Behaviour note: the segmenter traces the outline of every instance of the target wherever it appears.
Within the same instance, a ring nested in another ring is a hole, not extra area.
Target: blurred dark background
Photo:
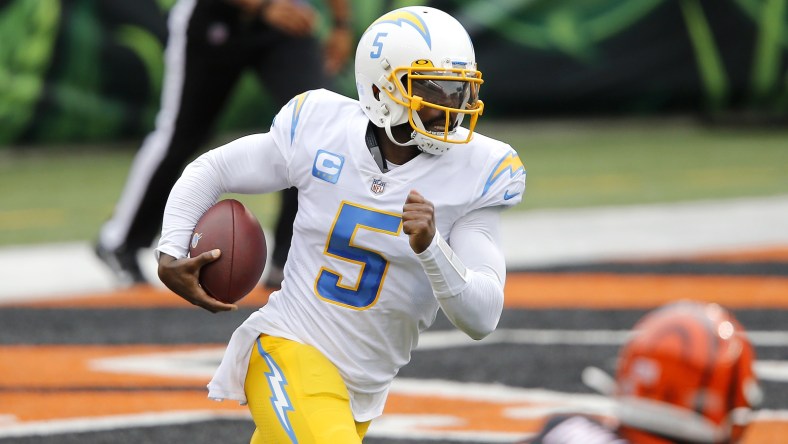
[[[785,0],[477,0],[379,1],[353,0],[353,27],[357,36],[383,11],[412,4],[427,4],[450,12],[466,25],[475,43],[480,68],[487,82],[482,89],[487,115],[502,118],[614,116],[646,116],[682,113],[696,116],[708,122],[784,125],[788,122],[788,13]],[[140,139],[151,129],[160,96],[167,15],[175,0],[0,0],[0,146]],[[219,125],[219,131],[267,127],[274,112],[263,88],[251,77],[241,82]],[[355,98],[352,62],[342,73],[335,88],[340,92]],[[320,30],[326,34],[329,22],[323,17]]]

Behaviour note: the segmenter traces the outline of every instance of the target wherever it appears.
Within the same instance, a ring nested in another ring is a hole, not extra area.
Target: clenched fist
[[[412,249],[415,253],[420,253],[427,249],[436,234],[434,211],[434,205],[415,190],[411,190],[404,204],[402,217],[404,233],[409,236],[409,242]]]

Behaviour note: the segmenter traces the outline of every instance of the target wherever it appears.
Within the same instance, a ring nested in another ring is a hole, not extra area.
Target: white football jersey
[[[516,152],[506,144],[478,134],[467,145],[458,145],[439,157],[424,153],[385,174],[380,171],[364,139],[369,121],[357,101],[323,90],[317,90],[298,95],[278,113],[271,129],[278,151],[268,156],[268,165],[254,166],[260,172],[252,180],[256,191],[271,191],[292,186],[298,187],[298,210],[281,290],[272,294],[267,304],[254,314],[236,331],[224,360],[210,386],[210,397],[241,399],[249,350],[253,341],[260,332],[313,345],[337,366],[351,393],[353,409],[359,422],[380,415],[389,386],[399,369],[408,362],[420,333],[432,324],[439,308],[429,281],[402,228],[402,207],[410,190],[416,190],[434,204],[437,230],[451,244],[452,225],[463,215],[480,208],[513,205],[521,201],[525,186],[525,169]]]

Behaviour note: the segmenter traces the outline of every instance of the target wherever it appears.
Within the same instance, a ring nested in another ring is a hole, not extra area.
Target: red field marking
[[[31,421],[58,420],[93,417],[98,418],[106,416],[144,413],[192,411],[244,411],[248,408],[235,402],[218,402],[208,399],[204,391],[173,392],[151,391],[136,391],[132,392],[116,391],[93,391],[89,392],[29,393],[0,393],[0,414],[16,415],[17,424]],[[6,406],[12,406],[9,410]]]
[[[788,278],[780,277],[661,275],[635,275],[583,273],[571,274],[554,274],[508,273],[506,289],[506,306],[518,308],[582,307],[593,308],[649,308],[678,299],[698,299],[717,302],[732,308],[788,308]],[[29,303],[15,302],[8,305],[39,307],[122,307],[139,308],[162,307],[190,307],[189,303],[164,288],[140,285],[128,289],[94,294],[76,294],[71,297],[59,297],[48,300],[38,300]],[[716,254],[698,255],[693,260],[699,262],[714,261],[733,262],[772,261],[788,262],[788,247],[771,247]],[[237,304],[243,307],[259,307],[265,304],[268,296],[274,290],[259,286]]]
[[[0,347],[0,415],[11,415],[21,422],[106,416],[110,415],[191,410],[246,411],[234,401],[216,402],[208,400],[204,387],[207,377],[175,377],[112,373],[93,370],[89,363],[96,359],[144,354],[205,350],[206,345],[179,346],[11,346]],[[672,300],[690,298],[717,302],[732,308],[788,308],[788,278],[776,277],[624,275],[612,274],[541,274],[509,273],[506,287],[506,306],[513,308],[650,308]],[[497,402],[391,393],[385,414],[400,415],[447,415],[458,420],[450,427],[432,427],[428,429],[451,431],[529,433],[537,428],[538,420],[514,420],[503,414],[507,409],[527,406],[522,402]],[[127,290],[17,305],[40,307],[128,308],[191,307],[188,303],[167,290],[146,286],[139,286]],[[780,442],[788,435],[788,421],[765,417],[750,426],[744,444]],[[765,250],[698,256],[697,261],[788,261],[788,247]],[[266,302],[270,289],[258,288],[240,302],[241,307],[258,307]]]
[[[8,346],[0,347],[0,374],[4,375],[0,383],[0,415],[6,414],[13,415],[20,421],[48,420],[136,413],[191,410],[219,410],[244,409],[235,402],[217,403],[207,399],[205,390],[206,378],[183,376],[173,377],[144,375],[129,373],[114,373],[91,369],[90,362],[97,359],[156,353],[192,351],[206,349],[206,345],[194,346]],[[164,386],[169,390],[155,390]]]
[[[49,388],[112,387],[124,388],[129,387],[148,387],[165,385],[169,387],[194,387],[206,383],[205,378],[197,378],[186,376],[175,377],[120,374],[90,369],[90,361],[102,358],[106,358],[159,353],[204,350],[210,345],[163,346],[155,345],[134,345],[112,346],[95,345],[19,346],[0,346],[0,355],[3,359],[0,363],[0,387],[17,389],[30,387],[45,389]],[[226,344],[217,344],[216,347],[224,347]]]
[[[507,276],[505,306],[515,308],[652,308],[667,302],[683,299],[692,299],[716,302],[730,308],[788,308],[788,278],[764,276],[627,275],[590,273],[562,274],[539,273],[511,273]],[[14,304],[18,306],[41,307],[129,308],[176,307],[191,307],[188,303],[168,290],[144,285],[114,292],[88,295],[77,295],[73,297]],[[243,307],[259,307],[264,305],[271,290],[259,287],[237,304]]]
[[[746,431],[742,444],[756,444],[779,443],[784,442],[788,433],[788,421],[756,421],[750,425]]]
[[[516,274],[508,276],[505,291],[506,297],[505,306],[515,308],[650,308],[681,299],[691,299],[714,302],[730,308],[788,308],[788,278],[771,277],[705,276],[619,275],[615,274]]]
[[[79,294],[68,297],[59,297],[48,300],[38,300],[27,303],[18,301],[8,305],[31,307],[48,308],[72,308],[76,307],[85,308],[112,308],[116,307],[133,308],[176,307],[182,308],[195,307],[169,290],[147,285],[137,285],[127,289],[91,294]],[[263,287],[258,287],[235,305],[243,307],[260,307],[266,303],[268,296],[273,290]]]
[[[119,415],[192,411],[209,411],[222,412],[247,410],[234,401],[215,402],[207,399],[206,377],[140,375],[132,372],[121,374],[92,370],[89,362],[97,359],[157,353],[161,354],[194,351],[211,347],[187,346],[12,346],[0,347],[0,373],[4,376],[0,386],[0,415],[9,415],[17,420],[0,425],[0,432],[5,425],[10,426],[39,421],[97,418]],[[385,411],[385,415],[408,415],[415,418],[431,415],[452,418],[449,426],[420,426],[422,430],[433,432],[514,433],[528,434],[536,430],[541,423],[540,419],[514,419],[505,413],[511,409],[561,407],[559,401],[542,402],[522,400],[495,401],[464,398],[461,392],[447,397],[436,393],[417,394],[391,392]],[[771,418],[755,422],[750,429],[745,444],[779,442],[788,432],[788,422]]]

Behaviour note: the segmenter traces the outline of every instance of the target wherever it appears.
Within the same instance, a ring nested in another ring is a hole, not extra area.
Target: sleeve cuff
[[[464,264],[438,232],[436,231],[435,236],[427,249],[421,253],[416,254],[423,267],[432,287],[434,293],[437,298],[447,298],[455,296],[461,293],[467,285],[467,270]]]

